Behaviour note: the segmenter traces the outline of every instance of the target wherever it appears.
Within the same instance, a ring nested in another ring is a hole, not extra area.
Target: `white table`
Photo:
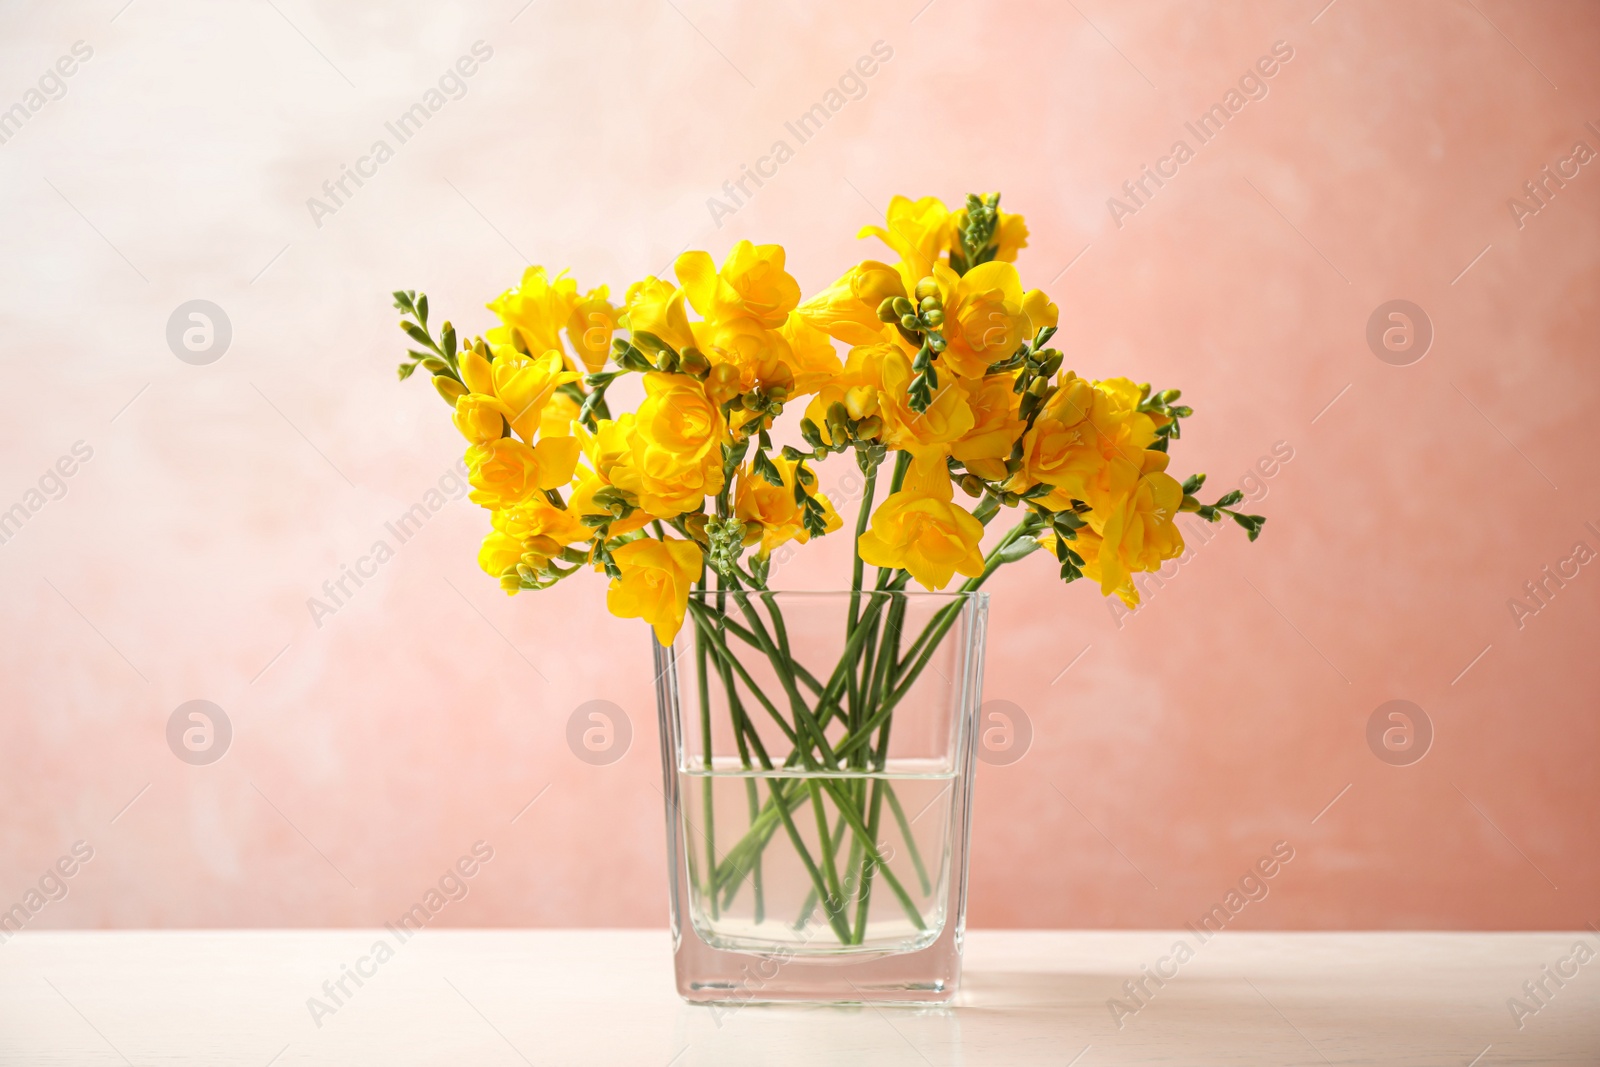
[[[1600,957],[1589,961],[1559,988],[1518,1028],[1506,1003],[1582,942],[1600,950],[1596,933],[1466,934],[1221,934],[1205,945],[1119,1029],[1106,1002],[1167,953],[1179,933],[981,931],[971,934],[962,1002],[950,1010],[744,1007],[729,1011],[684,1005],[673,992],[666,934],[658,931],[429,931],[415,936],[372,972],[333,1013],[314,1023],[306,1001],[369,951],[380,931],[126,932],[25,933],[0,946],[0,1065],[379,1065],[448,1064],[470,1067],[523,1064],[769,1065],[1122,1064],[1582,1065],[1600,1063]]]

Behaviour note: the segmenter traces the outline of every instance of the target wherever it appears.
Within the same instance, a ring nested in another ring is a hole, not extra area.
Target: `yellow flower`
[[[512,346],[513,334],[521,337],[523,349],[536,355],[552,350],[563,351],[559,332],[566,326],[578,299],[575,281],[562,275],[551,281],[543,266],[531,266],[525,271],[518,288],[508,290],[486,306],[501,319],[503,326],[489,331],[486,337],[491,342]]]
[[[1016,268],[1009,263],[989,262],[975,267],[960,276],[943,264],[936,265],[933,272],[941,293],[945,319],[943,333],[947,346],[940,361],[960,376],[970,378],[982,377],[989,365],[1011,356],[1030,335],[1029,319],[1023,308],[1024,295]]]
[[[539,490],[559,489],[572,479],[580,449],[577,440],[570,438],[545,438],[532,447],[514,438],[502,438],[469,446],[465,455],[472,490],[468,495],[474,502],[494,510],[501,510],[523,502]]]
[[[676,259],[675,271],[691,305],[705,319],[749,318],[768,330],[778,328],[799,302],[800,290],[797,282],[785,269],[785,252],[781,245],[755,245],[745,239],[735,244],[718,273],[709,254],[703,251],[687,251]]]
[[[495,395],[505,404],[514,431],[526,441],[531,441],[539,427],[545,407],[559,385],[578,380],[581,376],[578,372],[566,370],[563,355],[558,351],[549,351],[537,356],[526,356],[508,347],[496,346],[491,369]]]
[[[618,311],[609,300],[609,290],[605,285],[591,291],[575,303],[566,323],[566,334],[584,369],[591,373],[601,371],[609,355],[612,336],[617,326]]]
[[[686,313],[684,292],[661,279],[652,276],[631,285],[626,292],[623,316],[626,325],[633,334],[649,333],[678,352],[695,344]]]
[[[480,443],[494,440],[501,437],[511,414],[502,401],[493,396],[473,392],[457,397],[453,422],[469,443]]]
[[[992,481],[1003,481],[1007,476],[1006,462],[1025,426],[1019,412],[1020,398],[1013,390],[1013,375],[997,374],[967,384],[966,393],[975,421],[973,427],[951,446],[951,455],[965,465],[969,471]]]
[[[783,479],[783,486],[773,486],[761,475],[752,473],[748,465],[739,469],[733,509],[736,517],[747,524],[758,524],[760,530],[746,534],[746,544],[759,540],[758,556],[765,558],[777,547],[791,540],[806,543],[810,536],[803,526],[801,506],[794,499],[795,462],[778,455],[772,458]],[[814,494],[823,507],[826,532],[833,532],[843,524],[826,495]]]
[[[1029,318],[1030,334],[1035,333],[1044,328],[1057,326],[1059,318],[1059,309],[1042,290],[1034,289],[1026,292],[1022,300],[1023,313]]]
[[[826,289],[799,305],[796,312],[807,322],[838,340],[851,345],[869,344],[886,339],[890,326],[878,318],[877,309],[885,298],[906,297],[907,290],[896,268],[880,262],[869,260],[857,265]]]
[[[568,394],[557,392],[550,397],[541,414],[538,433],[542,437],[564,437],[572,435],[574,422],[578,417],[580,410],[580,403]]]
[[[953,490],[944,462],[936,459],[913,461],[901,491],[892,494],[872,515],[871,528],[858,539],[860,557],[871,566],[906,569],[920,584],[931,590],[941,590],[956,572],[977,578],[985,568],[979,545],[985,529],[974,516],[952,503]]]
[[[525,552],[522,540],[497,530],[491,530],[485,537],[478,554],[478,564],[487,574],[498,579],[513,571]],[[514,584],[507,582],[501,586],[509,595],[519,591],[520,582]]]
[[[1058,511],[1075,498],[1103,511],[1132,489],[1142,470],[1145,450],[1155,439],[1154,424],[1147,415],[1138,411],[1139,388],[1125,378],[1090,383],[1067,370],[1058,378],[1058,388],[1023,439],[1023,465],[1009,487],[1019,492],[1043,482],[1057,490],[1042,502]]]
[[[814,393],[842,373],[843,367],[829,334],[809,324],[798,312],[792,312],[779,332],[787,343],[791,353],[786,362],[793,381],[789,388],[790,398]]]
[[[643,618],[653,629],[657,642],[669,648],[683,623],[690,589],[701,573],[703,557],[700,547],[694,541],[641,538],[614,549],[612,556],[621,572],[621,577],[612,579],[607,594],[607,609],[618,618]]]
[[[706,496],[719,493],[724,485],[721,446],[725,427],[719,410],[706,396],[701,384],[690,376],[652,372],[643,376],[647,397],[639,407],[634,427],[633,462],[640,478],[639,505],[655,516],[666,519],[698,507]]]
[[[875,414],[884,422],[879,439],[891,448],[910,452],[918,458],[949,455],[951,445],[971,431],[976,422],[965,392],[948,376],[941,378],[940,387],[925,412],[916,412],[910,407],[909,386],[914,374],[909,356],[896,343],[884,342],[852,348],[843,373],[822,389],[807,407],[806,414],[818,427],[824,442],[833,443],[826,421],[828,408],[835,402],[844,402],[853,419]]]
[[[771,382],[781,376],[780,366],[786,366],[792,357],[789,342],[781,331],[767,328],[754,319],[742,316],[698,321],[692,324],[694,344],[713,366],[728,366],[737,371],[738,392],[748,392],[759,382]]]
[[[891,199],[886,215],[887,227],[868,225],[859,230],[858,237],[877,236],[901,257],[898,266],[905,292],[913,291],[918,281],[934,272],[934,264],[950,246],[952,233],[950,213],[944,204],[936,197],[925,197],[913,202],[904,196],[896,195]]]
[[[519,504],[494,512],[491,516],[491,524],[494,529],[524,542],[534,539],[544,539],[558,546],[589,540],[593,531],[583,524],[575,511],[569,507],[565,510],[557,508],[542,498],[534,497]]]
[[[487,357],[479,352],[476,346],[464,350],[458,354],[458,368],[469,392],[494,396],[492,365]]]
[[[1102,593],[1108,595],[1131,583],[1131,573],[1157,571],[1164,561],[1182,555],[1184,543],[1175,521],[1183,496],[1181,484],[1163,471],[1155,470],[1143,475],[1134,487],[1115,508],[1104,514],[1089,513],[1089,522],[1102,538],[1098,553],[1099,577]],[[1138,603],[1136,590],[1130,607]]]

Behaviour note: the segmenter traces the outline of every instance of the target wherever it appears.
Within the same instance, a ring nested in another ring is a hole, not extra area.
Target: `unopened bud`
[[[924,320],[931,326],[937,327],[942,325],[945,321],[943,309],[936,307],[932,309],[924,311],[922,316]]]
[[[984,486],[983,480],[971,473],[967,473],[961,478],[959,483],[963,491],[968,495],[975,498],[983,494]]]
[[[918,319],[914,314],[903,314],[899,321],[901,326],[907,330],[914,331],[918,330],[920,326]]]
[[[865,439],[872,439],[878,437],[883,428],[883,420],[877,415],[872,415],[860,421],[857,426],[858,437]]]
[[[914,293],[919,301],[924,301],[929,298],[938,296],[939,290],[936,279],[932,275],[924,277],[916,283]]]
[[[439,393],[447,402],[454,404],[458,398],[466,394],[467,390],[463,384],[454,378],[446,375],[439,375],[432,378],[434,386]]]
[[[930,349],[936,353],[945,351],[947,343],[946,339],[940,334],[929,334],[927,337],[927,343]],[[940,313],[940,318],[942,323],[942,313]]]
[[[911,301],[904,297],[894,297],[892,306],[896,314],[903,317],[912,314],[915,309]]]
[[[877,309],[877,317],[882,321],[888,323],[894,322],[900,314],[895,310],[896,298],[886,297],[879,305]]]

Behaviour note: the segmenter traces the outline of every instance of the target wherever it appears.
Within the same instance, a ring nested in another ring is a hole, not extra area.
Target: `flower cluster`
[[[1236,512],[1237,491],[1207,506],[1196,498],[1203,474],[1181,483],[1168,472],[1168,448],[1191,409],[1175,404],[1180,395],[1117,377],[1093,380],[1063,368],[1063,353],[1047,345],[1057,330],[1058,308],[1041,289],[1025,289],[1014,261],[1029,235],[1022,216],[1001,211],[994,193],[952,212],[936,198],[893,198],[884,225],[861,230],[888,246],[896,261],[864,260],[808,300],[786,269],[783,247],[740,241],[719,266],[702,250],[678,256],[671,280],[651,276],[629,286],[619,307],[604,286],[581,294],[574,280],[529,267],[518,286],[488,304],[501,323],[461,349],[448,321],[433,336],[425,295],[395,293],[404,331],[417,343],[399,376],[427,369],[465,439],[472,499],[492,512],[479,563],[508,593],[547,587],[584,568],[609,575],[608,607],[616,616],[644,618],[667,645],[683,624],[689,592],[714,572],[721,584],[765,588],[769,555],[777,546],[831,533],[843,525],[810,466],[831,454],[852,452],[868,487],[856,530],[857,588],[862,563],[879,568],[879,588],[945,588],[958,573],[974,588],[999,566],[1047,547],[1066,582],[1085,576],[1133,606],[1139,599],[1132,578],[1183,552],[1176,515],[1188,510],[1211,522],[1229,515],[1255,539],[1265,519]],[[612,414],[607,391],[628,375],[640,378],[644,399],[632,410]],[[798,405],[798,445],[774,446],[774,422]],[[989,522],[1004,509],[1021,515],[986,554],[982,546]],[[890,470],[887,499],[872,507],[880,466]]]

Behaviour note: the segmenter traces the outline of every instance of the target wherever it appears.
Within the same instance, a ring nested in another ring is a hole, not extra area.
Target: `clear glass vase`
[[[654,646],[661,728],[672,922],[678,990],[689,1001],[725,1003],[788,1001],[942,1003],[953,997],[960,976],[977,712],[981,697],[987,594],[885,591],[799,593],[731,590],[692,592],[684,625],[672,649]]]

